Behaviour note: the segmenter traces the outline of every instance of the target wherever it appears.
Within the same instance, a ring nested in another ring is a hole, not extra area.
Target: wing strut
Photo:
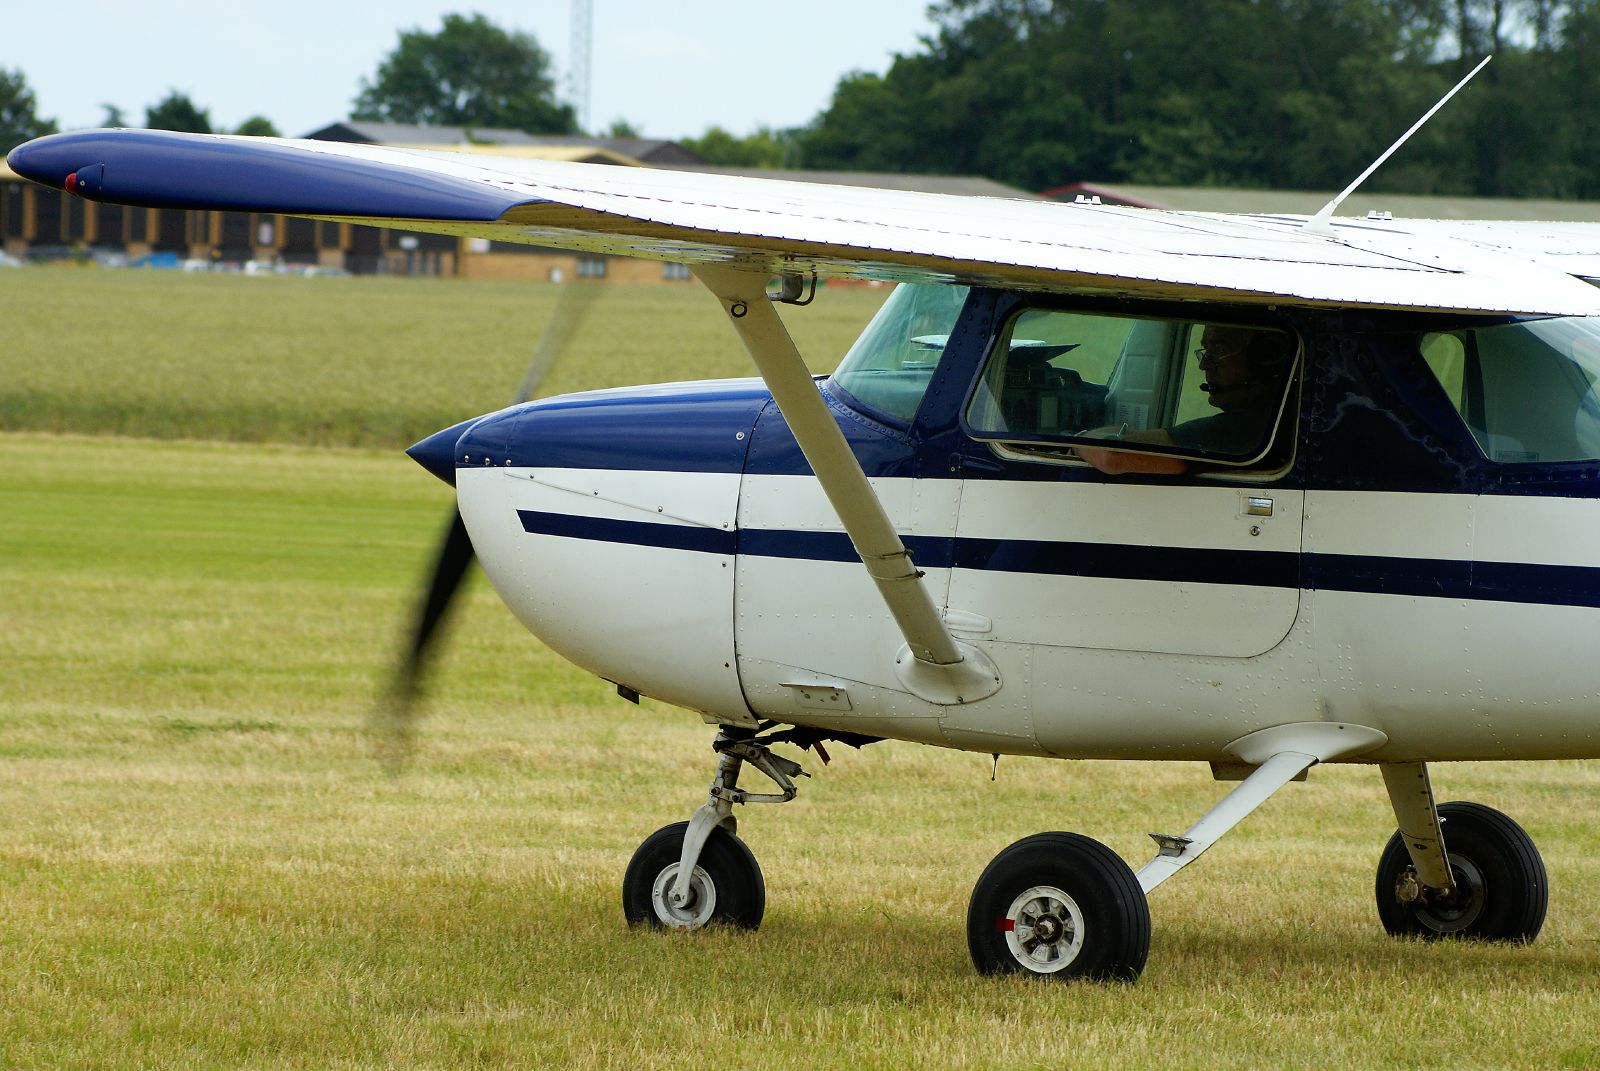
[[[895,668],[900,680],[914,694],[933,703],[948,705],[971,702],[994,694],[1001,685],[994,663],[975,648],[951,637],[909,554],[815,384],[810,371],[766,295],[767,273],[719,265],[698,265],[692,270],[721,302],[906,641]]]

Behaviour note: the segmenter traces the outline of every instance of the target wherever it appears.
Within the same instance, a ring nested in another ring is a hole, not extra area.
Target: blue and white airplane
[[[421,622],[411,672],[473,554],[513,613],[553,649],[632,696],[647,695],[696,713],[715,729],[716,775],[702,808],[644,840],[623,878],[627,920],[656,927],[758,926],[765,908],[762,871],[733,830],[736,804],[792,800],[800,765],[771,749],[895,739],[997,755],[1206,761],[1234,789],[1182,834],[1155,835],[1156,854],[1137,871],[1097,841],[1066,831],[1033,835],[1001,851],[975,884],[966,929],[979,971],[1126,980],[1144,968],[1151,933],[1146,896],[1315,763],[1363,763],[1381,772],[1398,821],[1375,877],[1378,917],[1391,934],[1532,941],[1546,917],[1547,877],[1534,843],[1511,818],[1478,803],[1435,803],[1427,764],[1451,760],[1600,758],[1600,539],[1600,262],[1600,227],[1217,215],[883,191],[310,142],[134,131],[91,131],[40,138],[8,156],[19,175],[92,199],[142,206],[270,212],[681,262],[702,279],[751,353],[761,378],[606,390],[523,403],[438,432],[410,452],[458,492],[459,518]],[[772,300],[799,302],[816,276],[901,283],[831,377],[814,378],[780,321]],[[773,783],[760,793],[739,785],[746,766]]]

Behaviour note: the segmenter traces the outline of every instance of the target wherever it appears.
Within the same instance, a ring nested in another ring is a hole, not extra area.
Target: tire
[[[1146,898],[1129,866],[1109,848],[1089,838],[1065,831],[1038,834],[1014,843],[996,856],[979,878],[971,898],[967,922],[968,945],[974,965],[982,975],[1020,973],[1060,980],[1134,981],[1142,971],[1149,951],[1150,919]]]
[[[1407,849],[1398,830],[1388,842],[1378,864],[1375,889],[1379,917],[1386,931],[1392,936],[1471,939],[1524,943],[1534,941],[1544,922],[1548,901],[1547,875],[1537,847],[1525,831],[1509,817],[1489,807],[1469,802],[1455,802],[1439,806],[1445,847],[1458,888],[1449,898],[1425,893],[1409,902],[1402,899],[1401,888],[1414,882],[1414,873]]]
[[[641,844],[630,861],[623,882],[623,909],[630,926],[646,925],[666,929],[698,929],[717,922],[745,929],[757,929],[764,915],[765,889],[763,876],[754,855],[737,836],[719,826],[708,838],[695,869],[690,902],[681,908],[671,904],[667,896],[678,871],[687,822],[679,822],[656,831]]]

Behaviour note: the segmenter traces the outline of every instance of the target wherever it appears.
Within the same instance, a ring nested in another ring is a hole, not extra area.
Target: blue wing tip
[[[411,167],[402,162],[314,151],[301,147],[258,140],[140,129],[99,129],[49,135],[13,148],[6,161],[18,175],[44,185],[114,203],[163,208],[277,212],[289,214],[459,221],[490,221],[526,198],[477,182]]]

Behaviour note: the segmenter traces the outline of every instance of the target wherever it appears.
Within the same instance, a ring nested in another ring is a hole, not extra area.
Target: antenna
[[[1459,91],[1491,61],[1492,54],[1487,56],[1438,101],[1348,186],[1302,226],[1305,231],[1320,235],[1330,235],[1332,231],[1330,220],[1340,204],[1398,149],[1408,140]]]
[[[592,45],[592,0],[572,0],[570,34],[569,92],[573,101],[579,129],[585,132],[589,131],[590,109],[590,64]]]

